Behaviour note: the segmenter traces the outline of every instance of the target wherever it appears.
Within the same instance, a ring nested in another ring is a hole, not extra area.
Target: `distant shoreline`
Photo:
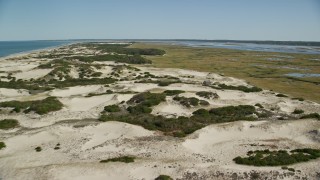
[[[305,54],[320,54],[320,42],[294,41],[249,41],[227,40],[199,40],[189,39],[191,40],[183,39],[172,40],[168,39],[82,39],[84,40],[79,39],[77,40],[44,40],[22,41],[0,41],[0,59],[7,58],[14,56],[22,55],[28,53],[36,52],[42,50],[50,49],[75,43],[88,42],[131,42],[154,43],[159,43],[175,45],[179,45],[191,47],[220,48],[240,50],[251,51],[274,52],[292,53]],[[17,50],[13,50],[14,48],[21,49],[21,44],[19,43],[26,44],[30,43],[35,44],[47,43],[50,42],[48,45],[32,48],[27,47],[26,49]],[[11,46],[16,43],[17,47]],[[5,53],[7,48],[9,52]],[[6,45],[9,44],[9,47]]]

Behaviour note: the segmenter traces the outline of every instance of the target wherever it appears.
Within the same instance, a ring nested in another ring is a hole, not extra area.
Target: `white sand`
[[[50,73],[53,69],[32,69],[32,70],[21,72],[14,74],[13,77],[16,77],[18,79],[24,79],[28,80],[34,78],[32,79],[37,79],[41,77],[45,76]]]
[[[61,101],[71,112],[76,111],[87,111],[100,105],[105,104],[107,105],[114,104],[118,101],[113,100],[115,95],[101,95],[103,96],[84,97],[65,98],[60,99]]]
[[[80,95],[88,95],[86,94],[97,92],[95,93],[103,92],[104,88],[102,85],[91,85],[87,86],[79,86],[71,87],[64,89],[57,89],[53,90],[50,94],[51,96],[62,97],[66,97]]]

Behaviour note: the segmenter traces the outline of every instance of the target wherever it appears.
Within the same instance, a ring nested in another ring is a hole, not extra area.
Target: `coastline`
[[[70,43],[64,44],[53,46],[48,47],[44,48],[37,49],[33,50],[25,51],[17,53],[15,53],[8,55],[0,57],[0,61],[3,60],[11,58],[20,57],[18,56],[23,56],[33,53],[38,53],[44,51],[51,50],[63,47],[72,45],[73,44],[80,43],[78,42],[72,42]]]

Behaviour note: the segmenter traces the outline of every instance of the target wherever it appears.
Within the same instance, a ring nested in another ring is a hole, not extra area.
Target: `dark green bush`
[[[192,117],[188,118],[186,117],[170,118],[166,118],[162,116],[156,116],[149,114],[152,110],[152,109],[148,107],[141,104],[137,104],[139,105],[127,107],[130,114],[114,114],[108,115],[104,114],[98,119],[103,122],[110,121],[118,121],[141,126],[147,129],[152,130],[158,130],[163,132],[168,135],[179,137],[183,137],[188,134],[192,133],[197,130],[207,125],[215,123],[229,122],[239,120],[252,120],[253,118],[247,116],[256,112],[253,106],[233,106],[229,107],[217,108],[208,111],[204,109],[200,109],[194,112]]]
[[[289,97],[286,95],[282,94],[278,94],[275,96],[280,97]]]
[[[262,91],[262,89],[257,87],[253,87],[239,86],[235,86],[223,84],[219,84],[218,86],[218,89],[236,90],[242,91],[247,93],[252,92],[258,92]],[[213,87],[216,88],[217,88],[217,87]]]
[[[199,103],[201,106],[206,106],[210,105],[210,103],[204,100],[200,100]]]
[[[39,146],[35,148],[36,152],[38,152],[42,151],[42,148]]]
[[[274,151],[265,150],[261,151],[262,150],[253,151],[252,153],[248,153],[248,157],[243,158],[241,157],[237,157],[233,159],[237,164],[241,164],[259,166],[275,166],[288,165],[301,162],[305,162],[310,160],[315,159],[320,157],[320,150],[314,149],[304,148],[306,149],[297,149],[290,151],[290,153],[284,150]]]
[[[210,114],[208,110],[204,109],[199,109],[195,111],[194,110],[193,115],[204,116],[209,116]]]
[[[143,92],[145,93],[141,93],[134,96],[127,102],[130,104],[138,104],[149,107],[154,106],[159,104],[163,101],[165,101],[166,95],[163,93],[157,93]]]
[[[205,126],[201,123],[194,121],[194,120],[183,117],[175,119],[176,118],[167,118],[160,116],[155,116],[150,114],[134,113],[135,114],[113,115],[102,115],[99,119],[99,120],[104,122],[109,121],[116,121],[123,122],[136,125],[139,125],[147,129],[152,130],[158,130],[163,132],[168,135],[174,135],[179,136],[189,134]]]
[[[198,92],[195,94],[201,97],[203,97],[209,99],[214,99],[219,97],[217,93],[209,92],[205,91],[202,91]]]
[[[108,105],[110,106],[105,106],[104,109],[106,112],[117,112],[121,111],[121,108],[117,105]]]
[[[52,111],[57,111],[61,109],[62,109],[63,105],[56,97],[49,97],[43,100],[33,101],[23,101],[25,102],[15,101],[1,102],[0,105],[0,107],[9,107],[14,108],[14,111],[19,112],[22,110],[26,113],[33,111],[38,114],[42,115]]]
[[[180,94],[185,92],[186,91],[178,90],[167,90],[163,92],[168,96],[171,96]]]
[[[17,120],[13,119],[3,119],[5,120],[0,120],[0,129],[4,129],[5,130],[17,127],[19,124],[19,122]]]
[[[300,114],[304,113],[304,111],[300,109],[295,109],[293,112],[293,114]]]
[[[136,114],[147,113],[151,113],[152,111],[153,110],[149,107],[141,104],[134,106],[130,106],[126,109],[132,114]]]
[[[231,106],[216,108],[212,109],[209,111],[210,115],[215,117],[216,119],[223,120],[227,119],[232,120],[249,120],[248,117],[248,116],[253,114],[256,113],[255,108],[254,106],[246,105],[240,105],[238,106]]]
[[[187,98],[185,97],[176,96],[172,99],[176,101],[177,101],[182,105],[187,107],[198,106],[200,101],[200,100],[194,97]]]
[[[293,100],[304,101],[304,98],[290,98]]]
[[[4,142],[0,142],[0,150],[6,147],[5,143]]]
[[[320,120],[320,115],[317,113],[313,113],[305,115],[301,117],[299,118],[301,119],[305,119],[312,118]]]
[[[256,103],[258,104],[256,104],[254,105],[260,108],[264,108],[260,103]]]
[[[135,158],[136,157],[126,156],[121,156],[123,157],[112,158],[104,160],[101,160],[100,163],[116,162],[119,162],[130,163],[134,162]]]
[[[167,175],[160,175],[156,178],[154,179],[157,180],[172,180],[174,179]]]

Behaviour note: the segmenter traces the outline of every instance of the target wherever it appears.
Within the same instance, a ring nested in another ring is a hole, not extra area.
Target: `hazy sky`
[[[295,40],[320,41],[320,0],[0,0],[0,40],[29,40],[52,39],[128,39],[225,39],[248,40]]]

